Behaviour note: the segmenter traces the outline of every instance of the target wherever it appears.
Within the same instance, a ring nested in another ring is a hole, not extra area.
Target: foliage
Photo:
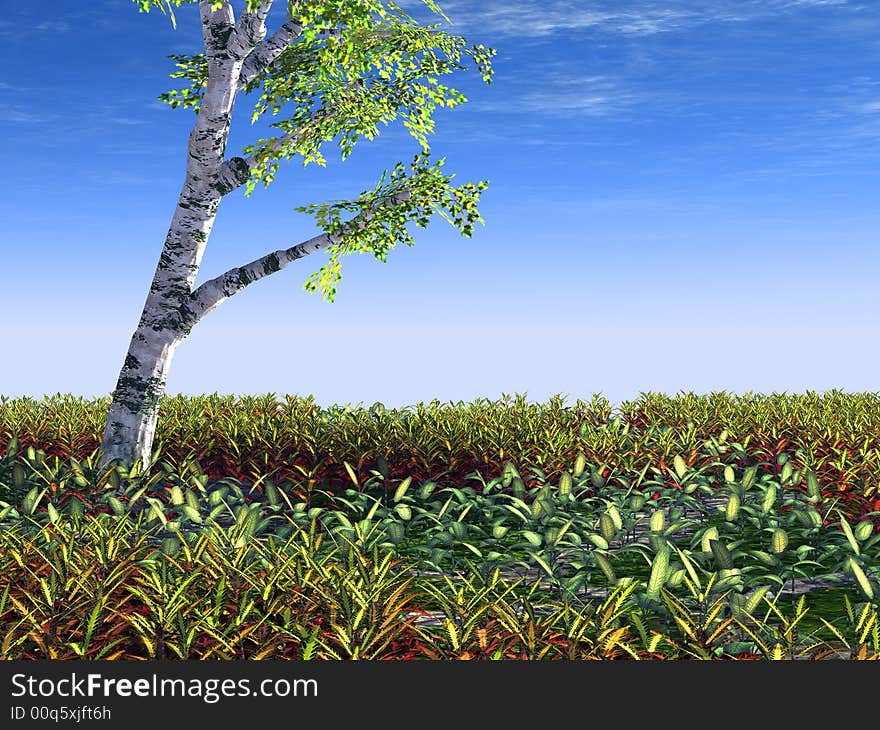
[[[553,658],[794,658],[842,656],[865,659],[877,656],[880,543],[871,501],[852,498],[817,476],[822,463],[803,464],[804,447],[763,459],[724,432],[715,437],[699,433],[693,423],[673,437],[663,428],[633,429],[599,411],[531,408],[520,401],[448,413],[436,407],[394,415],[378,404],[368,411],[337,410],[325,421],[318,409],[306,409],[271,436],[278,440],[314,435],[315,445],[345,447],[332,436],[337,428],[359,460],[342,460],[342,475],[320,483],[315,470],[301,467],[299,481],[282,483],[266,470],[249,485],[231,477],[211,478],[191,456],[179,463],[167,455],[149,470],[95,467],[95,454],[65,460],[19,441],[28,429],[64,428],[69,444],[82,444],[83,405],[67,401],[47,418],[30,403],[0,404],[0,430],[18,425],[0,462],[0,530],[6,563],[0,571],[0,615],[5,611],[6,656],[236,656],[289,656],[301,650],[314,657]],[[405,475],[406,440],[412,451],[439,438],[446,450],[436,457],[453,465],[463,452],[469,427],[469,444],[507,459],[490,480],[477,470],[451,481],[448,474]],[[581,450],[568,465],[552,466],[571,447],[607,445],[618,451],[599,464]],[[265,416],[245,411],[229,438],[240,442],[248,424]],[[166,413],[184,432],[201,422],[181,410]],[[841,584],[850,588],[831,612],[821,596]],[[388,433],[399,433],[398,454],[375,455]],[[236,608],[217,609],[201,586],[217,601],[233,591]],[[241,576],[258,565],[266,572],[248,589]],[[266,600],[286,590],[275,614]],[[467,426],[467,418],[482,413],[486,419]],[[530,474],[514,465],[532,459]],[[519,439],[513,447],[508,431],[516,426]],[[535,466],[536,448],[550,449]],[[558,443],[545,440],[557,428]],[[817,617],[809,607],[827,606]],[[375,457],[366,479],[363,466]]]
[[[325,299],[333,302],[341,273],[341,255],[368,251],[385,263],[388,251],[400,243],[415,245],[405,226],[410,221],[423,228],[435,211],[470,238],[474,223],[484,221],[477,211],[480,193],[488,187],[487,180],[450,188],[451,177],[440,174],[444,159],[428,166],[429,147],[426,136],[434,132],[432,113],[437,106],[452,108],[468,100],[462,93],[439,82],[439,77],[467,67],[461,65],[462,54],[471,56],[485,83],[491,83],[493,71],[490,60],[496,51],[477,44],[466,49],[466,39],[437,30],[438,25],[421,27],[394,3],[375,0],[298,2],[288,10],[299,35],[274,62],[241,85],[245,94],[263,88],[251,118],[252,125],[268,111],[274,116],[291,104],[292,115],[271,125],[282,134],[245,147],[241,153],[252,161],[244,193],[249,196],[260,181],[266,187],[273,181],[281,160],[300,155],[305,166],[312,162],[327,165],[321,150],[323,143],[337,138],[343,161],[348,157],[359,138],[375,139],[380,122],[386,125],[401,116],[405,126],[423,149],[410,166],[412,174],[406,177],[402,162],[393,167],[388,185],[383,186],[388,174],[386,170],[374,190],[362,192],[358,198],[296,207],[297,212],[314,213],[321,228],[331,237],[330,260],[303,285],[306,292],[321,290]],[[170,76],[191,82],[188,88],[166,92],[158,98],[172,107],[190,108],[198,115],[211,70],[207,53],[170,55],[178,70]],[[143,12],[155,7],[174,13],[169,0],[134,0]],[[425,0],[427,7],[448,20],[432,0]],[[341,221],[340,212],[356,213],[350,220]],[[254,11],[258,3],[248,3],[247,10]]]

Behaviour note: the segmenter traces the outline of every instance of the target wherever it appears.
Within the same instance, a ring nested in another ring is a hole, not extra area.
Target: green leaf
[[[478,558],[482,559],[482,553],[478,548],[471,544],[467,542],[461,542],[460,544],[475,554]]]
[[[692,562],[683,551],[673,544],[672,546],[676,551],[681,559],[684,566],[690,578],[694,585],[699,585],[700,583],[698,576],[696,573]]]
[[[856,538],[860,541],[864,541],[869,538],[873,530],[873,523],[869,520],[863,520],[857,524],[853,532]]]
[[[770,586],[761,586],[753,590],[743,605],[743,609],[746,613],[750,614],[754,612],[764,599],[768,590],[770,590]]]
[[[530,554],[534,560],[541,566],[550,577],[554,577],[554,573],[552,569],[546,561],[541,555],[534,553]]]
[[[771,539],[771,549],[773,553],[778,555],[783,553],[788,544],[788,536],[785,530],[781,528],[776,528],[773,532]]]
[[[814,472],[810,469],[806,469],[806,481],[808,496],[813,500],[817,500],[820,496],[821,492],[819,484]]]
[[[661,532],[665,525],[665,512],[661,509],[656,509],[653,513],[650,519],[649,524],[650,530],[654,532]]]
[[[733,567],[732,557],[728,549],[724,543],[719,540],[710,540],[710,548],[714,558],[722,569],[732,569]]]
[[[352,481],[357,488],[358,485],[358,480],[356,475],[351,465],[346,461],[344,461],[344,466]]]
[[[676,455],[673,461],[674,469],[679,480],[682,479],[687,472],[687,465],[683,459],[680,455]]]
[[[764,515],[769,513],[775,503],[777,491],[775,485],[771,484],[766,488],[762,500],[761,510]]]
[[[713,525],[705,531],[701,539],[701,549],[703,553],[711,553],[711,540],[717,540],[719,536],[718,528]]]
[[[861,567],[854,558],[849,558],[848,563],[849,570],[850,570],[856,579],[860,587],[869,600],[873,600],[874,596],[873,589]]]
[[[410,485],[412,481],[412,477],[406,477],[400,484],[395,491],[393,497],[393,501],[396,503],[400,501],[405,494]]]
[[[602,571],[611,583],[616,582],[617,578],[612,565],[608,557],[600,553],[595,553],[594,558]]]
[[[182,507],[183,514],[192,521],[198,524],[202,522],[202,517],[198,510],[187,504]]]
[[[860,550],[858,542],[856,539],[850,526],[845,518],[841,516],[840,521],[841,527],[851,548],[856,555],[860,554]]]
[[[652,562],[652,566],[647,587],[647,596],[652,599],[657,599],[660,589],[665,581],[669,563],[669,548],[665,547],[657,553]]]

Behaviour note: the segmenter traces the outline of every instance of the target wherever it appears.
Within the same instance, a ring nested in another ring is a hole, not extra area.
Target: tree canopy
[[[303,163],[327,164],[320,147],[336,137],[344,160],[360,137],[374,139],[380,122],[386,125],[399,117],[422,150],[407,168],[402,162],[383,174],[375,187],[352,199],[300,206],[294,210],[311,213],[330,238],[329,261],[305,282],[306,291],[321,291],[325,299],[333,301],[341,274],[341,256],[366,251],[385,262],[388,251],[399,243],[415,244],[405,227],[409,221],[424,229],[435,211],[469,237],[475,222],[484,222],[477,209],[480,193],[488,187],[487,180],[450,187],[451,175],[442,175],[443,158],[430,164],[427,136],[435,131],[432,113],[437,106],[451,108],[467,100],[459,90],[441,84],[438,77],[463,68],[462,56],[469,55],[486,83],[491,83],[494,50],[481,45],[467,47],[464,38],[439,31],[439,25],[420,26],[396,4],[388,0],[287,0],[287,21],[271,36],[245,55],[236,93],[262,90],[251,117],[252,124],[269,111],[274,117],[291,104],[292,114],[272,124],[281,134],[244,147],[241,157],[229,158],[224,193],[243,183],[249,197],[258,183],[271,184],[282,160],[299,155]],[[208,83],[213,53],[233,54],[229,38],[236,29],[244,33],[250,25],[262,28],[273,0],[245,0],[245,10],[234,25],[206,34],[206,53],[171,56],[179,70],[170,76],[190,82],[188,87],[164,93],[158,98],[173,107],[189,108],[198,114],[203,93]],[[154,7],[169,13],[176,28],[173,8],[200,0],[132,0],[143,13]],[[232,19],[230,0],[201,0],[215,12],[227,8]],[[422,0],[434,12],[448,20],[433,0]]]

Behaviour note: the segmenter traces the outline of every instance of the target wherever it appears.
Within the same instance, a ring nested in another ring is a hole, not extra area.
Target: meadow
[[[0,659],[689,659],[877,659],[880,654],[880,499],[879,400],[875,395],[832,392],[821,395],[644,395],[614,413],[602,397],[566,406],[559,395],[540,405],[518,397],[443,405],[436,401],[407,408],[317,406],[311,397],[176,396],[162,400],[152,465],[97,469],[97,451],[109,398],[92,401],[62,395],[0,400],[0,623]]]

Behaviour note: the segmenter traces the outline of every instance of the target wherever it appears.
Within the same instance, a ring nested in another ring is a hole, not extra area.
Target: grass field
[[[830,397],[653,400],[649,397],[614,419],[600,399],[588,404],[479,403],[442,408],[436,402],[407,413],[374,408],[317,410],[309,400],[168,400],[160,413],[160,443],[172,444],[145,473],[138,465],[96,469],[101,404],[65,399],[0,403],[0,433],[8,443],[0,464],[0,658],[483,658],[510,659],[599,658],[878,658],[880,559],[875,400],[832,393]]]

